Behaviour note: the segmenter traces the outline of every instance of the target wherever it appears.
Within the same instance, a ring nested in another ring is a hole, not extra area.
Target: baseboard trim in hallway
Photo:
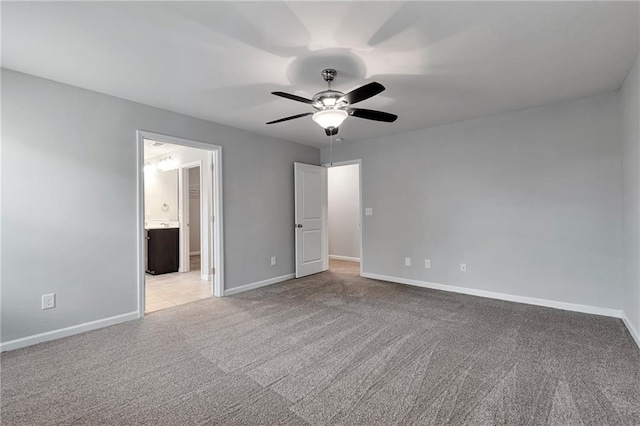
[[[354,257],[343,256],[337,255],[328,255],[329,259],[341,260],[355,262],[360,262],[360,258]]]
[[[367,278],[385,281],[438,290],[507,301],[540,306],[576,312],[598,315],[617,318],[623,318],[622,310],[619,310],[557,301],[527,297],[476,289],[428,282],[424,281],[403,278],[363,272],[361,276]]]
[[[224,290],[224,296],[228,296],[251,290],[285,281],[295,278],[295,273],[291,273],[286,275],[248,284],[241,286],[228,289]]]
[[[76,325],[29,336],[8,341],[0,344],[0,352],[4,352],[29,346],[44,342],[66,337],[101,328],[117,324],[136,319],[138,319],[138,313],[137,311],[88,322]]]

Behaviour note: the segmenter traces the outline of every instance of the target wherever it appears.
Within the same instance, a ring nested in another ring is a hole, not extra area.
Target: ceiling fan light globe
[[[326,129],[331,128],[336,128],[340,126],[344,120],[348,117],[348,113],[344,110],[334,109],[326,109],[328,110],[319,111],[315,113],[312,117],[313,121],[320,125],[322,127]]]

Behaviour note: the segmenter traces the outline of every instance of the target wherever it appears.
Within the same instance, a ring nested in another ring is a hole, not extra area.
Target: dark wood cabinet
[[[147,230],[147,265],[146,272],[153,275],[169,273],[174,272],[178,272],[179,268],[179,228],[168,228],[166,229],[151,229]]]

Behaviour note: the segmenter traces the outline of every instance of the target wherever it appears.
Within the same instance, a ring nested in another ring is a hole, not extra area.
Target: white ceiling
[[[383,110],[400,115],[395,124],[379,123],[350,117],[341,127],[340,135],[347,141],[397,133],[619,89],[638,52],[638,2],[384,2],[365,3],[294,2],[290,3],[170,2],[2,2],[2,63],[3,67],[151,105],[262,134],[316,146],[328,144],[323,130],[308,117],[268,126],[264,122],[312,110],[308,105],[272,96],[269,92],[279,90],[309,97],[326,87],[320,75],[321,68],[332,67],[339,71],[333,88],[346,92],[372,80],[386,85],[386,92],[361,103],[357,107]]]
[[[143,154],[145,160],[175,151],[179,149],[184,148],[182,146],[174,145],[153,140],[149,139],[144,139],[144,145]],[[156,145],[161,143],[162,145],[158,146]]]

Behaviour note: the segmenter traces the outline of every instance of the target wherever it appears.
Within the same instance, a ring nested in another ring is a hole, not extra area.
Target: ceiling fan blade
[[[309,113],[305,113],[287,117],[269,122],[265,123],[268,124],[273,124],[277,123],[294,119],[306,116],[311,115],[314,113],[312,112],[307,112]]]
[[[338,102],[342,101],[346,101],[350,104],[354,104],[372,97],[380,93],[385,90],[385,87],[381,84],[377,82],[372,82],[365,85],[355,89],[341,97]]]
[[[394,122],[398,117],[397,115],[380,111],[365,109],[361,109],[355,108],[353,109],[348,109],[349,114],[355,117],[371,120],[377,121],[388,122]]]
[[[336,135],[338,133],[338,129],[340,128],[334,128],[332,129],[325,129],[325,132],[327,136],[329,136]]]
[[[292,100],[305,103],[308,104],[313,104],[313,101],[299,96],[283,92],[277,91],[276,92],[272,92],[272,94],[278,96]]]

